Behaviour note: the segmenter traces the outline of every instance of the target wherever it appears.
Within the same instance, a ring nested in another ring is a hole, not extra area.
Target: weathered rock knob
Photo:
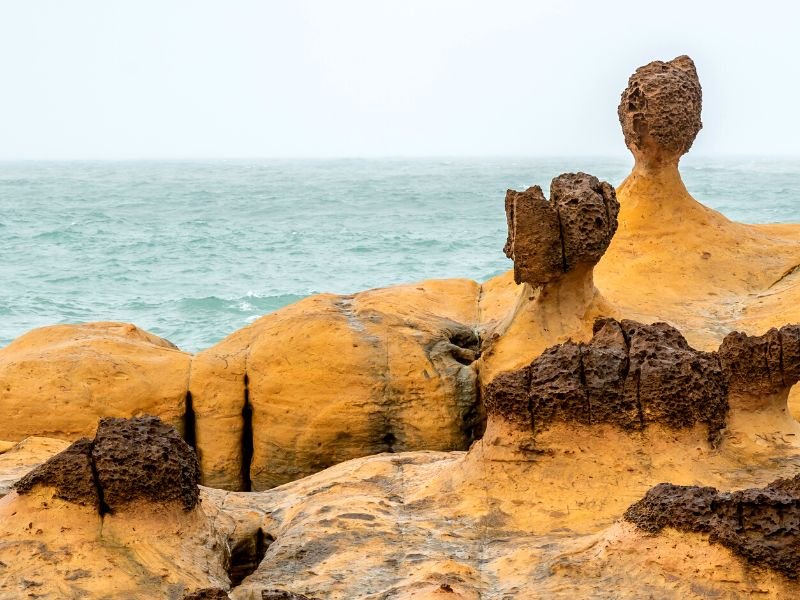
[[[657,166],[664,164],[676,163],[690,148],[701,128],[702,91],[693,60],[687,56],[680,56],[668,62],[654,61],[637,69],[629,79],[627,88],[623,92],[618,109],[618,113],[627,146],[635,157],[637,164]]]
[[[557,280],[564,274],[580,265],[594,266],[605,252],[616,230],[619,207],[613,186],[585,173],[565,173],[552,180],[549,202],[538,185],[521,192],[508,189],[505,204],[508,226],[508,237],[504,249],[505,254],[514,261],[514,276],[516,283],[527,283],[535,287]]]

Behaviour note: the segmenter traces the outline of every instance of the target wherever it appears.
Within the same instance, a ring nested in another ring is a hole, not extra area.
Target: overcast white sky
[[[704,125],[693,154],[800,155],[800,6],[799,2],[617,1],[321,0],[317,1],[171,0],[0,0],[0,158],[178,158],[523,155],[527,156],[626,155],[615,112],[619,96],[634,68],[653,59],[668,59],[685,52],[695,59],[704,89]]]

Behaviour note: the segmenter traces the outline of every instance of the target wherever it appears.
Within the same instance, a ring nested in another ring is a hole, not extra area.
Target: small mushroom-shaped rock
[[[514,277],[517,284],[526,283],[538,287],[559,279],[567,272],[581,265],[593,267],[606,251],[616,230],[619,207],[613,186],[585,173],[565,173],[552,180],[549,202],[538,185],[521,192],[508,190],[505,202],[508,227],[508,237],[504,249],[505,254],[514,261]]]

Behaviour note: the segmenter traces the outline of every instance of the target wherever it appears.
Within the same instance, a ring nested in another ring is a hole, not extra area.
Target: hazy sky
[[[0,158],[177,158],[484,155],[625,155],[615,109],[630,72],[643,63],[687,53],[695,59],[704,89],[704,125],[693,152],[699,154],[800,155],[800,2],[614,1],[322,0],[318,1],[78,0],[0,0]]]

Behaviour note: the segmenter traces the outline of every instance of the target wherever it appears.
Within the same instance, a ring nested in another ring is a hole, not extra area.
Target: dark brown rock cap
[[[756,408],[766,406],[772,396],[788,391],[800,378],[800,325],[793,324],[771,329],[761,336],[752,336],[739,332],[732,332],[724,338],[719,349],[721,363],[727,379],[731,394],[737,396],[749,396],[763,399],[765,403],[751,402],[749,407]]]
[[[483,392],[487,415],[499,417],[537,433],[558,422],[588,425],[606,423],[628,430],[640,430],[657,423],[676,429],[689,428],[697,424],[706,425],[711,443],[716,444],[725,425],[728,409],[725,381],[717,355],[692,349],[677,329],[665,323],[647,325],[628,320],[600,319],[595,323],[593,339],[587,343],[566,342],[547,349],[527,367],[495,376]]]
[[[667,526],[681,531],[709,534],[709,543],[720,543],[753,564],[767,567],[795,580],[800,574],[800,475],[790,479],[779,479],[764,487],[731,492],[721,492],[712,487],[680,486],[664,483],[651,488],[641,500],[629,507],[623,517],[647,533],[658,533]]]
[[[104,418],[100,420],[94,440],[83,438],[26,475],[15,486],[18,493],[26,494],[38,486],[54,487],[56,497],[78,504],[96,506],[101,514],[118,510],[135,501],[141,500],[161,504],[173,502],[180,503],[186,511],[195,507],[199,500],[200,470],[196,455],[173,427],[152,416],[145,416],[128,419]]]
[[[549,202],[538,185],[521,192],[508,190],[505,202],[508,227],[508,237],[504,249],[505,254],[514,261],[514,276],[517,283],[528,283],[535,287],[554,281],[580,265],[594,266],[606,251],[616,230],[619,206],[613,186],[585,173],[566,173],[552,179]]]
[[[639,163],[656,165],[674,163],[691,148],[692,144],[701,128],[702,90],[694,63],[690,57],[684,55],[667,62],[654,61],[637,69],[629,79],[627,88],[623,91],[618,110],[618,114],[627,146]]]

